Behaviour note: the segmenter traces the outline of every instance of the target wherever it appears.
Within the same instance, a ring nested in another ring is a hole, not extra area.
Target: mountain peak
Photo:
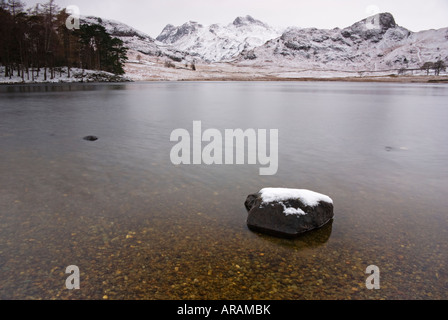
[[[238,27],[241,26],[250,25],[254,24],[259,25],[265,26],[266,25],[262,22],[253,18],[252,16],[248,15],[244,16],[246,17],[239,16],[241,17],[237,17],[233,22],[233,26],[234,25]]]
[[[369,17],[358,22],[358,24],[362,24],[366,26],[370,29],[374,28],[379,29],[384,32],[391,28],[393,28],[397,27],[397,25],[394,18],[392,14],[387,12],[383,12],[385,13],[379,13],[375,15]]]
[[[281,32],[260,21],[255,19],[251,15],[237,17],[231,24],[214,24],[206,26],[191,21],[186,23],[179,27],[167,26],[156,39],[162,43],[175,46],[177,50],[188,52],[195,56],[199,56],[205,61],[229,61],[237,57],[241,52],[250,50],[254,48],[262,45],[268,41],[280,36]]]
[[[169,24],[165,27],[160,35],[156,39],[157,41],[169,43],[174,43],[180,39],[191,34],[196,33],[199,29],[203,28],[203,25],[197,22],[193,21],[185,22],[181,27],[176,27],[171,24]]]
[[[343,29],[341,33],[344,38],[350,38],[355,41],[358,37],[364,40],[369,40],[373,42],[379,42],[383,37],[389,29],[395,29],[400,27],[396,23],[394,18],[392,14],[385,12],[387,13],[380,13],[369,17],[357,22],[351,26]]]

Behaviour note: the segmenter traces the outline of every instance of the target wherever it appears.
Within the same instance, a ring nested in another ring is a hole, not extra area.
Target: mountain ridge
[[[117,26],[115,22],[91,17],[91,22],[100,22],[115,36],[119,37],[130,48],[131,66],[129,72],[138,74],[139,79],[177,79],[199,77],[220,77],[224,74],[230,78],[243,74],[247,77],[319,77],[331,74],[362,74],[369,73],[386,74],[395,73],[399,70],[418,70],[425,62],[443,60],[448,65],[448,28],[413,32],[397,24],[392,14],[386,12],[362,19],[345,28],[326,29],[291,27],[280,30],[276,29],[249,15],[238,17],[228,24],[212,24],[207,26],[195,21],[189,21],[180,26],[168,24],[155,39],[131,27]],[[134,63],[145,60],[144,65]],[[196,67],[191,69],[192,65],[200,66],[198,71]]]
[[[238,64],[254,66],[269,63],[320,69],[340,69],[356,71],[368,70],[373,71],[396,69],[417,69],[426,61],[448,60],[448,28],[417,32],[413,32],[396,24],[394,17],[389,13],[380,13],[357,22],[350,26],[343,29],[336,28],[331,30],[311,28],[290,28],[283,33],[281,37],[269,41],[262,46],[256,48],[244,55],[238,56]]]
[[[156,38],[156,40],[166,45],[170,45],[178,49],[199,57],[209,62],[230,61],[246,50],[252,49],[263,44],[267,41],[280,35],[281,32],[261,21],[249,15],[237,17],[231,24],[213,24],[208,26],[192,21],[187,22],[180,26],[175,26],[168,24]]]

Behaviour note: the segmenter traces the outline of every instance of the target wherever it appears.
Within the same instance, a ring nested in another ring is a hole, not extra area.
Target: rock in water
[[[95,136],[87,136],[83,138],[84,140],[92,142],[97,141],[99,138]]]
[[[322,227],[333,219],[334,213],[333,200],[328,196],[307,190],[297,189],[273,188],[266,188],[255,194],[249,195],[245,203],[245,207],[249,213],[247,223],[250,230],[280,237],[293,238],[298,236],[308,231]]]

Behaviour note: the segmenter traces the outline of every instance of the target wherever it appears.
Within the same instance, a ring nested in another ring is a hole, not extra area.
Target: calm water
[[[0,299],[384,299],[448,299],[448,168],[448,89],[446,85],[335,83],[262,83],[137,83],[122,85],[2,86],[0,92]],[[279,129],[279,170],[276,176],[259,176],[259,166],[173,166],[170,160],[170,134],[174,129],[183,128],[191,132],[194,120],[200,120],[204,129]],[[247,229],[244,202],[247,196],[264,187],[305,188],[329,195],[335,202],[335,220],[325,227],[294,240],[283,240],[253,233]],[[65,267],[77,265],[81,272],[81,290],[70,291],[65,288]],[[366,267],[377,265],[381,272],[381,290],[366,290]],[[93,134],[101,138],[96,142],[85,142],[82,137]]]

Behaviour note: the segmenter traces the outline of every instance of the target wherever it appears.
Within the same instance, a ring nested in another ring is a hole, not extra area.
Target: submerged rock
[[[249,195],[245,203],[245,207],[249,213],[247,223],[250,230],[280,237],[293,238],[298,236],[306,232],[322,227],[332,220],[334,216],[333,200],[328,196],[307,190],[295,189],[273,188],[266,188],[255,194]]]
[[[95,136],[87,136],[83,138],[84,140],[92,142],[97,141],[99,138]]]

